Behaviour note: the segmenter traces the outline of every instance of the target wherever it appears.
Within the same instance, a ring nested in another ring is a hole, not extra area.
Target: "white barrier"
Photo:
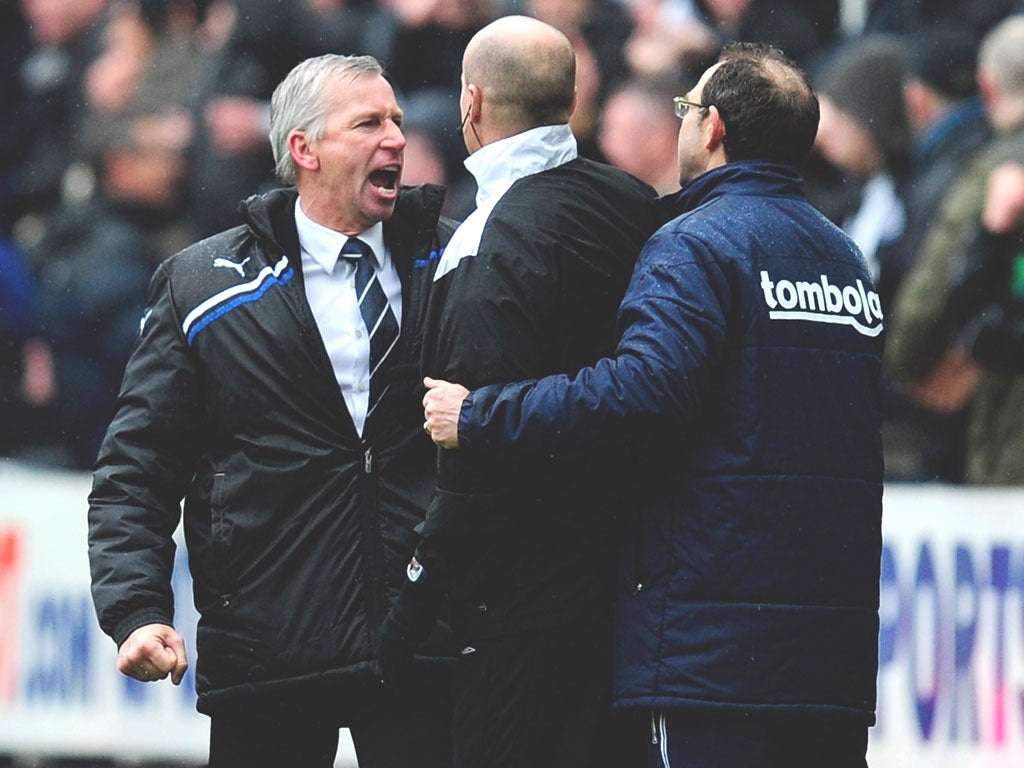
[[[1020,768],[1024,763],[1024,496],[1024,490],[899,486],[886,489],[882,575],[878,726],[873,729],[869,757],[874,768],[925,767],[932,768]]]
[[[872,732],[868,758],[873,768],[1020,768],[1024,760],[1024,490],[953,489],[944,487],[898,486],[886,490],[881,617],[878,727]],[[194,711],[194,680],[191,670],[181,686],[138,683],[118,675],[114,645],[99,630],[91,604],[86,549],[86,499],[90,479],[83,474],[36,471],[0,461],[0,754],[102,756],[125,760],[175,760],[202,763],[207,750],[208,720]],[[189,641],[194,635],[195,615],[181,549],[176,570],[177,625]],[[343,739],[337,766],[355,765],[350,740]]]
[[[104,756],[126,761],[163,760],[204,763],[208,753],[209,720],[195,711],[194,666],[179,687],[164,682],[143,684],[117,673],[115,644],[100,631],[91,602],[86,544],[86,510],[90,479],[86,474],[34,471],[0,460],[0,754],[88,756]],[[194,665],[195,614],[183,547],[179,547],[175,564],[176,626],[184,636]],[[336,766],[356,766],[350,739],[344,731]]]

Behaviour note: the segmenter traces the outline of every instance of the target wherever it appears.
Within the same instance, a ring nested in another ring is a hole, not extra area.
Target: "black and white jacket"
[[[89,543],[94,599],[102,628],[119,644],[139,625],[172,622],[171,568],[181,501],[184,497],[184,528],[199,615],[197,683],[200,711],[211,711],[225,698],[278,686],[301,686],[304,681],[364,681],[381,676],[375,656],[376,634],[415,544],[414,526],[422,520],[434,484],[435,450],[423,431],[419,367],[423,325],[434,268],[452,225],[438,218],[444,194],[439,187],[403,188],[394,214],[383,230],[403,284],[403,322],[388,393],[359,436],[347,409],[304,292],[294,219],[295,189],[277,190],[244,202],[245,224],[194,245],[163,263],[153,278],[140,336],[127,368],[117,410],[101,450],[90,497]],[[442,660],[437,642],[423,651],[427,659]]]
[[[536,128],[480,149],[466,163],[478,182],[477,210],[456,230],[436,272],[425,339],[425,373],[471,387],[575,371],[614,350],[616,313],[642,245],[659,224],[654,191],[625,172],[577,156],[575,139],[565,125]],[[437,493],[428,513],[418,554],[426,565],[448,572],[453,625],[460,643],[508,633],[606,620],[611,614],[616,520],[622,513],[620,456],[613,452],[567,456],[536,455],[510,463],[497,456],[468,456],[458,450],[441,452]]]

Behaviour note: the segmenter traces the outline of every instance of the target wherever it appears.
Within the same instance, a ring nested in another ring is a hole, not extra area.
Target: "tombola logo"
[[[879,295],[873,290],[867,289],[862,280],[857,279],[854,285],[841,286],[830,283],[826,275],[820,275],[820,280],[816,282],[782,280],[772,281],[768,271],[761,271],[761,286],[771,320],[793,320],[848,325],[863,335],[873,337],[882,331],[882,313]]]

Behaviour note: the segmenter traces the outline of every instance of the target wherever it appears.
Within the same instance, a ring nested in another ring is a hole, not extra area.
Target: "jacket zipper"
[[[363,484],[365,491],[362,506],[363,532],[365,547],[367,581],[366,585],[367,593],[367,619],[371,635],[371,648],[376,646],[376,635],[384,618],[382,610],[386,609],[386,596],[385,575],[381,558],[382,546],[377,508],[377,485],[374,473],[374,458],[372,449],[364,440],[363,473]]]

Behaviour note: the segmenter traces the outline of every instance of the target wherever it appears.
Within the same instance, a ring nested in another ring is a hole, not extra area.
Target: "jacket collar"
[[[428,184],[414,187],[402,187],[393,216],[384,223],[384,238],[395,262],[400,276],[404,279],[411,270],[416,252],[430,243],[433,237],[445,196],[443,187]],[[240,210],[246,223],[269,250],[286,254],[295,266],[300,263],[298,238],[295,221],[294,208],[298,193],[294,187],[287,187],[252,196],[241,202]]]
[[[534,128],[497,141],[480,148],[464,161],[465,168],[475,177],[478,188],[476,203],[478,208],[484,208],[489,201],[501,197],[518,179],[559,166],[577,157],[577,144],[569,125],[562,124]]]
[[[706,172],[694,179],[679,191],[659,198],[658,205],[667,218],[673,218],[725,194],[804,198],[803,181],[797,169],[789,164],[767,161],[744,161],[729,163]]]

